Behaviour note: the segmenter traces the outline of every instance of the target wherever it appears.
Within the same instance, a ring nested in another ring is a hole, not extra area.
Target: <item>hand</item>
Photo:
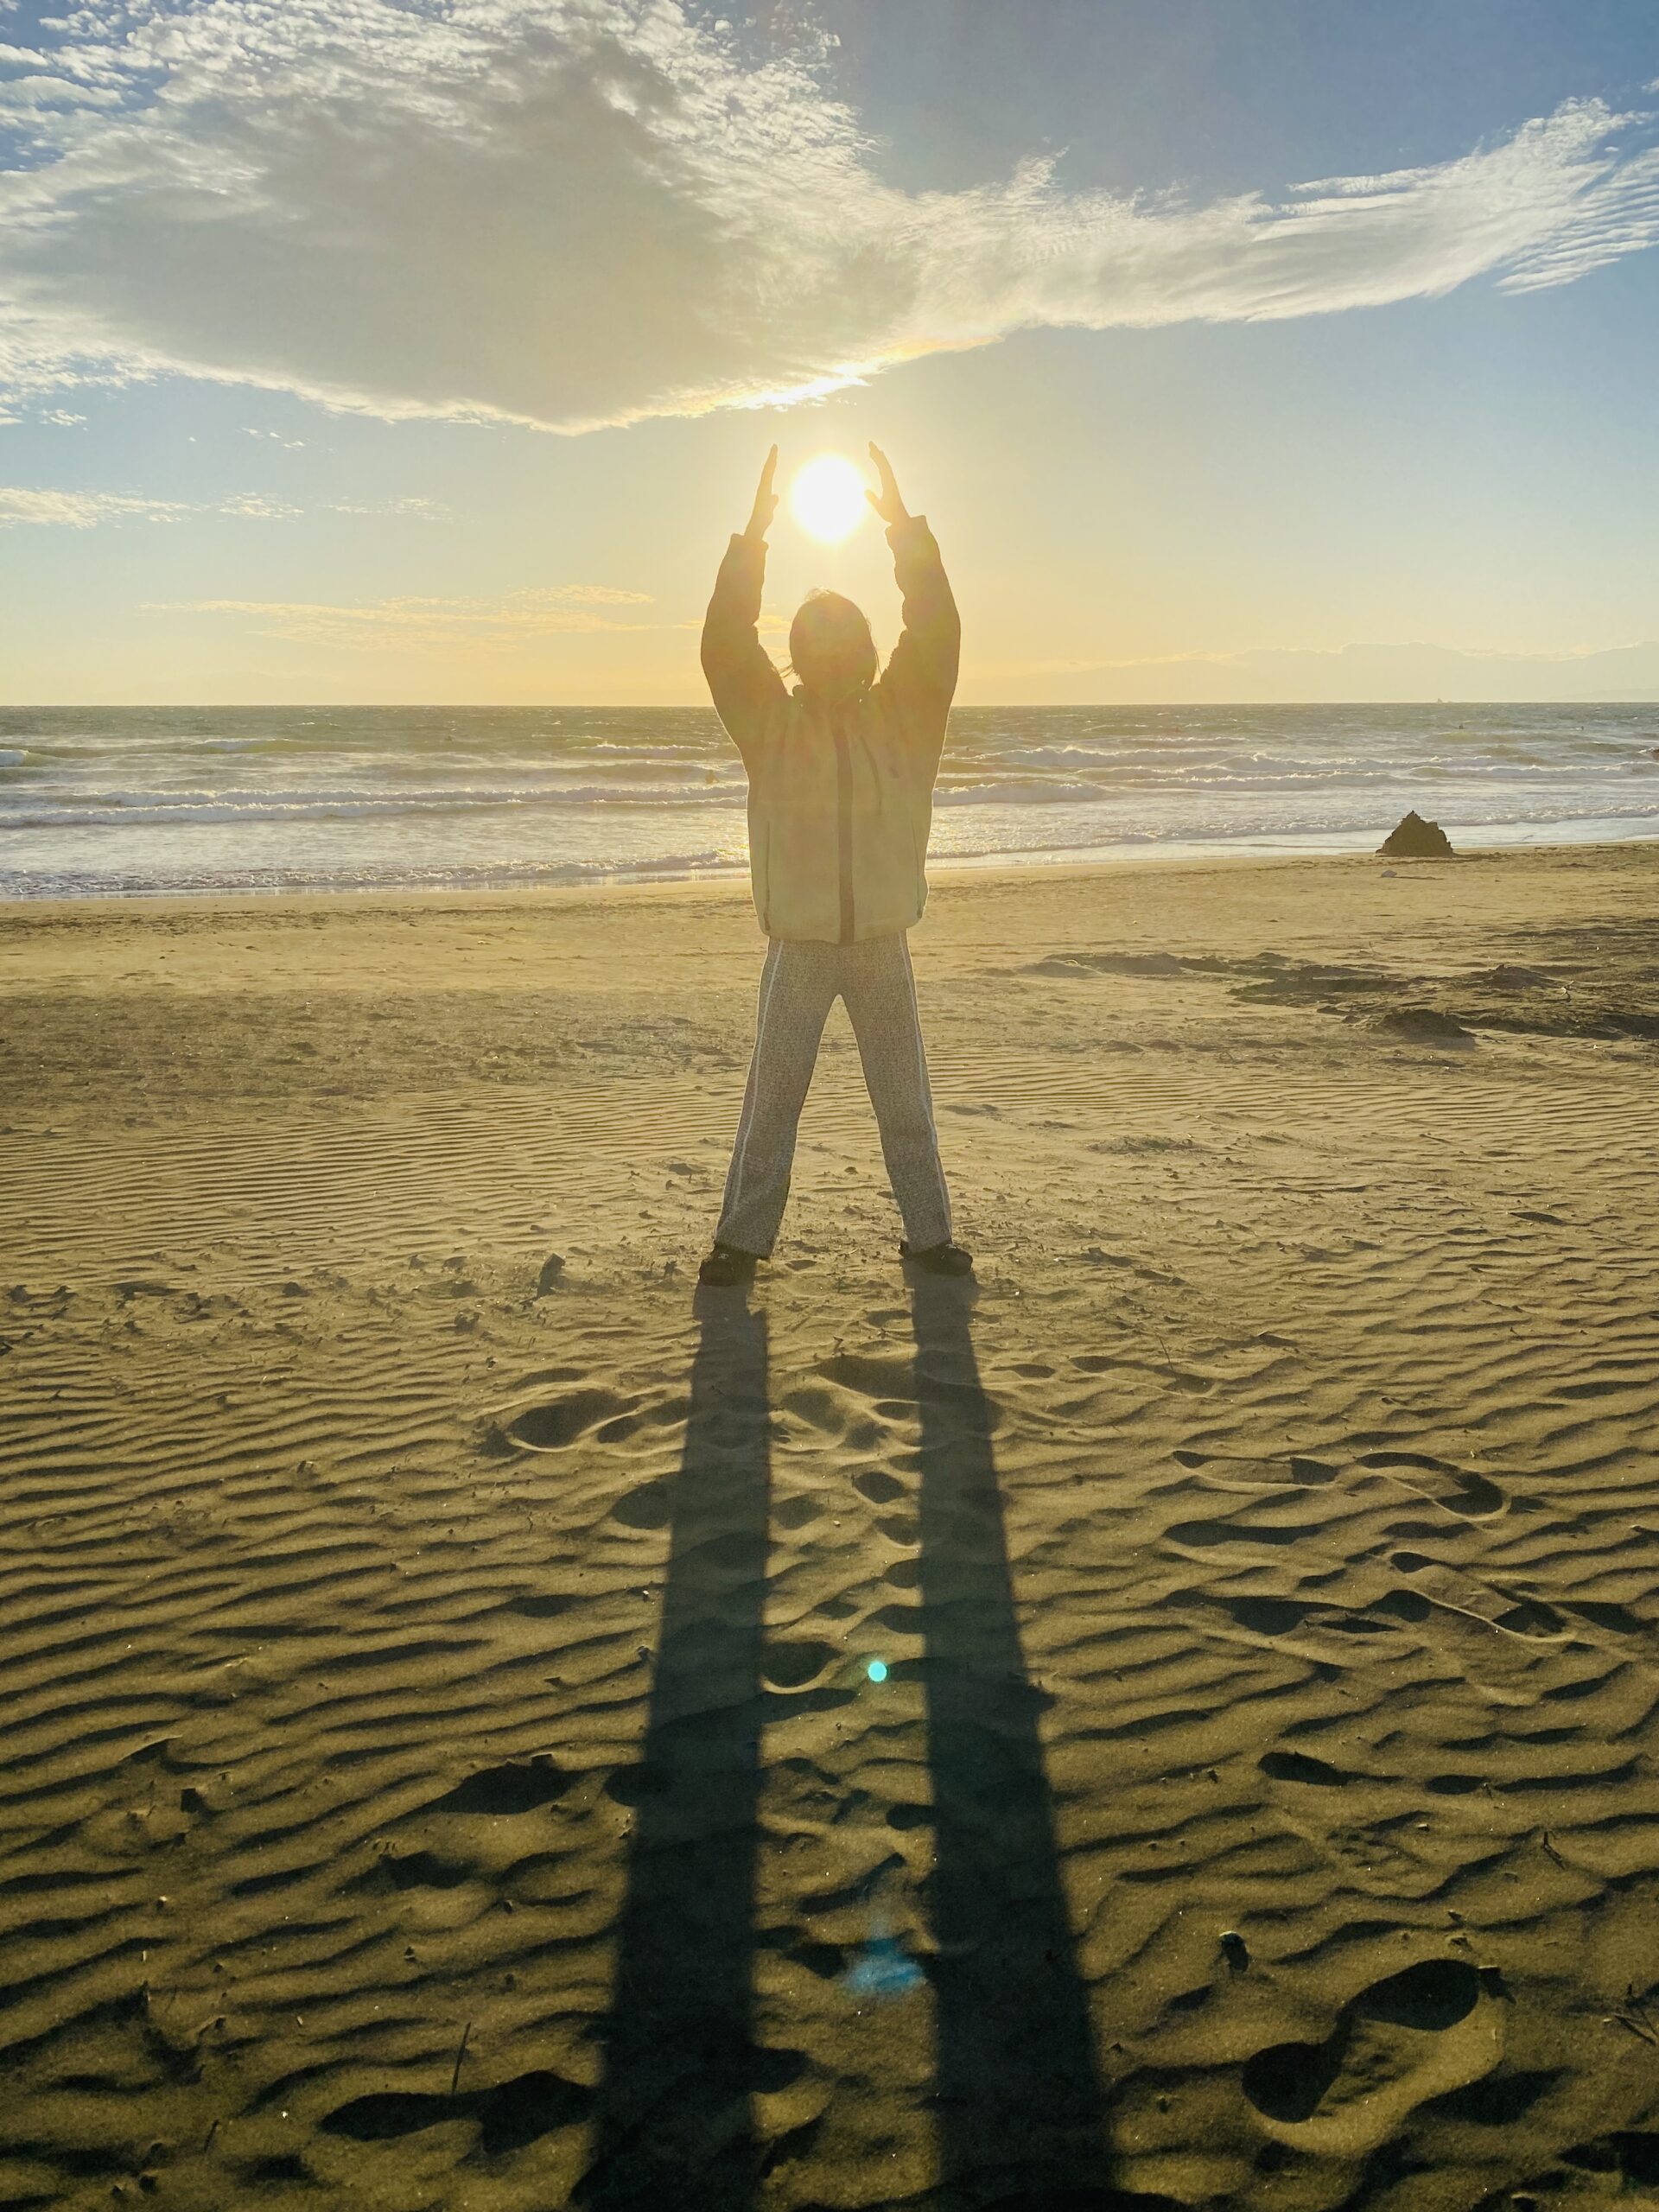
[[[772,487],[779,456],[779,447],[774,443],[771,448],[761,472],[751,515],[744,534],[747,537],[763,542],[779,503]]]
[[[878,470],[880,481],[880,494],[867,490],[866,496],[879,518],[890,527],[908,519],[908,513],[899,493],[891,465],[884,453],[872,441],[868,449]]]

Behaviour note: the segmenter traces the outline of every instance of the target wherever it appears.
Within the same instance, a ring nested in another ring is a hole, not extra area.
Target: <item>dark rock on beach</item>
[[[1439,1009],[1421,1005],[1413,1005],[1383,1011],[1373,1018],[1372,1027],[1422,1043],[1467,1039],[1471,1033],[1454,1015]]]
[[[1392,857],[1452,857],[1454,852],[1445,833],[1436,823],[1425,820],[1414,810],[1408,811],[1378,849],[1380,855]]]

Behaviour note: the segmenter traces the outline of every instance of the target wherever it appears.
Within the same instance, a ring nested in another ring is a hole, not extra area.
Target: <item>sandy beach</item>
[[[918,2207],[1590,2208],[1659,2184],[1659,842],[1388,864],[1374,858],[946,872],[912,943],[946,1166],[979,1287],[907,1283],[855,1049],[838,1010],[807,1110],[785,1235],[753,1293],[694,1294],[737,1116],[761,950],[744,886],[0,906],[0,2206],[360,2207],[387,2212]]]

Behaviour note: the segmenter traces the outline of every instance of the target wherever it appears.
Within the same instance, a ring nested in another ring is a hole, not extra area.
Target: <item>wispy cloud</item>
[[[765,46],[679,0],[457,0],[420,10],[389,0],[89,1],[47,50],[18,50],[10,119],[27,146],[22,166],[1,180],[0,367],[18,391],[170,371],[279,390],[382,415],[510,418],[567,430],[817,391],[931,351],[987,343],[1020,327],[1282,319],[1435,296],[1483,275],[1515,291],[1561,284],[1659,238],[1659,156],[1651,118],[1581,99],[1438,164],[1209,200],[1068,192],[1047,160],[968,191],[906,193],[887,182],[856,116],[834,96],[823,53]]]
[[[0,527],[21,524],[52,525],[86,529],[110,520],[171,521],[196,511],[191,505],[120,494],[0,486]]]
[[[234,518],[264,520],[284,520],[297,518],[305,511],[298,505],[264,493],[245,493],[232,496],[216,505],[212,511]]]
[[[442,502],[426,496],[411,495],[374,500],[355,501],[349,500],[330,503],[328,512],[353,516],[379,516],[408,517],[428,520],[439,520],[447,517],[450,510]]]
[[[308,512],[303,506],[264,493],[242,492],[213,502],[175,501],[111,493],[0,486],[0,527],[22,524],[90,528],[106,522],[138,521],[170,522],[192,515],[218,515],[244,520],[282,521],[297,518]],[[427,520],[442,519],[449,512],[442,503],[419,495],[370,501],[325,502],[321,512],[355,516],[407,517]],[[85,418],[67,416],[73,423]]]
[[[524,647],[552,636],[657,628],[656,623],[618,619],[601,608],[648,607],[652,601],[645,593],[606,585],[572,584],[524,588],[495,599],[401,596],[359,604],[226,599],[156,603],[147,612],[239,616],[255,633],[291,641],[358,650],[453,654],[469,650],[493,654],[505,648]]]

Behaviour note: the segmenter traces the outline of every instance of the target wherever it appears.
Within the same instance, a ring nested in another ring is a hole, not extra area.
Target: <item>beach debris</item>
[[[1659,2030],[1648,2009],[1644,1997],[1638,1995],[1634,1984],[1630,1982],[1627,1986],[1624,2007],[1605,2017],[1605,2024],[1620,2024],[1641,2040],[1655,2046],[1659,2046]]]
[[[1248,1945],[1241,1934],[1235,1930],[1224,1930],[1219,1938],[1220,1947],[1233,1974],[1241,1974],[1248,1970],[1250,1963],[1250,1955]]]
[[[1453,857],[1453,848],[1438,823],[1426,820],[1414,810],[1408,811],[1377,849],[1380,855],[1394,857]]]
[[[544,1295],[556,1286],[562,1278],[566,1262],[563,1255],[554,1252],[543,1262],[537,1279],[537,1296]]]

